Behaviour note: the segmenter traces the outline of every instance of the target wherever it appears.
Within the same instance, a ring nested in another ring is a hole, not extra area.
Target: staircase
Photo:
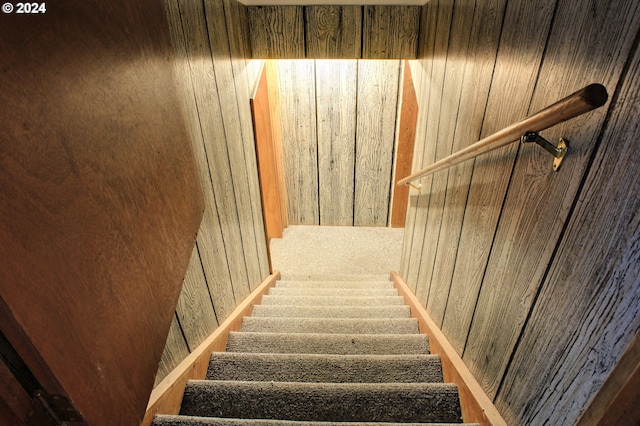
[[[179,416],[156,415],[153,425],[160,426],[213,425],[245,425],[408,424],[439,424],[462,423],[457,386],[444,383],[439,356],[429,354],[428,337],[419,333],[417,320],[410,317],[410,310],[386,276],[348,275],[323,280],[318,277],[289,277],[278,282],[253,310],[252,316],[243,318],[241,330],[228,335],[227,352],[213,353],[210,360],[206,380],[191,380],[186,386]]]

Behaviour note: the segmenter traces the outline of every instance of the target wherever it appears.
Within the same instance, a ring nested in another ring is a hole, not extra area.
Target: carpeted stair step
[[[393,283],[389,281],[310,281],[277,281],[275,288],[301,288],[305,289],[320,288],[363,289],[394,289]]]
[[[255,305],[252,311],[252,317],[268,317],[329,318],[410,318],[410,307],[398,305],[378,306],[313,306],[291,305]]]
[[[409,384],[387,383],[366,384],[270,382],[216,381],[189,381],[185,389],[180,414],[184,415],[235,418],[274,419],[305,421],[388,422],[462,422],[457,389],[456,385],[440,383],[413,383]]]
[[[311,288],[307,289],[303,288],[291,288],[279,287],[275,286],[269,290],[269,295],[292,296],[333,296],[356,297],[390,297],[398,296],[398,292],[395,288],[385,289],[360,289],[338,288]]]
[[[403,296],[377,297],[348,297],[326,296],[290,296],[266,295],[262,297],[261,305],[296,305],[319,306],[369,306],[392,305],[405,305]]]
[[[287,273],[282,272],[280,279],[282,281],[328,281],[326,280],[335,281],[390,281],[390,274],[335,274],[327,275],[309,274]]]
[[[239,331],[244,332],[279,333],[315,333],[338,334],[419,334],[418,320],[413,318],[360,318],[356,319],[346,318],[290,318],[268,317],[244,317]]]
[[[214,380],[302,382],[357,383],[430,383],[443,382],[441,362],[439,355],[327,355],[305,354],[263,354],[219,352],[212,354],[205,379]]]
[[[397,335],[375,334],[371,335],[361,334],[277,333],[231,332],[228,337],[227,346],[227,352],[268,353],[288,353],[364,355],[425,354],[429,354],[429,345],[427,336],[420,334],[401,334]]]
[[[383,423],[374,422],[310,422],[306,421],[302,422],[296,421],[260,419],[243,419],[221,418],[171,415],[155,415],[153,426],[255,426],[479,426],[478,424],[444,423],[391,423],[387,422]]]

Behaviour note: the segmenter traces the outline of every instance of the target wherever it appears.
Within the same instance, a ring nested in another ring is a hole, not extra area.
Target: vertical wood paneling
[[[194,247],[180,297],[176,309],[176,314],[182,327],[183,334],[189,350],[194,349],[212,333],[218,325],[206,281],[204,275],[197,247]]]
[[[494,70],[500,36],[502,29],[501,25],[507,4],[505,0],[477,2],[471,36],[471,44],[465,65],[464,80],[460,97],[460,104],[455,125],[452,152],[456,152],[479,140],[486,106]],[[459,241],[474,162],[470,161],[458,165],[449,169],[443,213],[432,279],[432,283],[439,288],[431,303],[432,316],[440,319],[444,330],[457,320],[460,311],[468,308],[460,304],[464,300],[474,300],[470,298],[462,298],[460,293],[453,294],[451,283],[459,247]],[[468,288],[457,287],[455,291],[468,292]],[[446,310],[447,317],[443,319]]]
[[[357,61],[320,61],[316,62],[316,80],[318,155],[320,225],[353,225],[354,182],[356,122]]]
[[[362,42],[362,57],[368,59],[387,59],[412,58],[416,57],[421,7],[417,6],[402,6],[375,5],[371,6],[364,6],[364,12]]]
[[[582,180],[605,117],[606,109],[602,108],[587,115],[574,119],[551,130],[577,142],[570,158],[563,164],[562,173],[554,173],[546,156],[534,147],[524,146],[515,167],[486,269],[484,283],[510,283],[509,292],[504,292],[501,286],[483,285],[463,358],[483,371],[483,385],[490,396],[495,395],[532,303],[539,288]],[[617,7],[634,12],[639,7],[635,2],[621,1],[617,3],[594,3],[578,8],[563,2],[559,5],[539,78],[540,82],[557,82],[553,85],[537,84],[530,112],[536,111],[593,81],[598,81],[611,88],[616,86],[640,24],[640,16],[619,14]],[[489,348],[499,354],[488,360],[483,355]],[[531,218],[554,218],[552,223]],[[550,203],[547,196],[554,193],[554,202]],[[606,42],[602,42],[602,33],[608,36]],[[601,65],[592,67],[593,59]],[[566,63],[572,63],[571,69],[567,71]],[[576,29],[581,33],[580,37],[575,36]]]
[[[462,355],[484,275],[487,262],[518,146],[514,144],[476,158],[458,246],[465,249],[459,250],[451,286],[450,303],[454,308],[463,307],[454,314],[446,313],[443,328],[455,349]],[[527,116],[530,102],[554,10],[554,0],[532,5],[526,2],[508,2],[502,35],[480,137],[485,137]],[[528,19],[534,19],[539,25],[526,34],[517,29]],[[470,366],[472,372],[478,371]]]
[[[319,225],[318,192],[317,150],[315,79],[314,62],[309,60],[303,61],[279,61],[277,65],[280,100],[282,119],[282,135],[283,141],[284,163],[286,173],[289,219],[292,224],[311,225]]]
[[[389,201],[397,108],[397,101],[399,78],[399,61],[361,61],[358,65],[358,103],[367,107],[358,109],[357,114],[354,214],[354,225],[386,226],[388,222]],[[383,80],[377,79],[381,74],[387,77]]]
[[[254,6],[248,8],[249,12],[251,42],[253,58],[268,59],[284,59],[305,58],[303,6]]]
[[[176,62],[178,78],[181,82],[184,101],[200,178],[203,193],[205,208],[201,225],[197,238],[197,245],[200,251],[200,256],[209,290],[215,307],[218,321],[223,321],[234,308],[235,303],[229,270],[220,225],[212,183],[201,127],[191,69],[187,55],[185,38],[177,0],[168,0],[166,4],[170,27],[178,59]]]
[[[444,310],[443,330],[490,396],[494,397],[509,424],[574,424],[639,328],[638,311],[640,297],[638,231],[638,162],[630,141],[638,138],[636,125],[638,112],[628,101],[637,97],[637,83],[630,77],[637,74],[637,56],[627,72],[625,83],[615,97],[609,117],[605,107],[544,132],[550,141],[565,135],[573,150],[558,174],[551,171],[550,157],[537,146],[512,146],[450,169],[446,187],[438,185],[429,198],[445,195],[440,222],[424,233],[434,209],[420,213],[420,201],[411,204],[407,232],[413,243],[404,245],[402,265],[407,276],[423,271],[424,250],[410,250],[422,232],[436,247],[431,277],[414,275],[417,295],[429,291],[428,308],[436,318]],[[433,135],[432,120],[439,116],[438,143],[455,151],[522,118],[591,82],[603,82],[611,94],[618,85],[632,47],[637,49],[640,7],[627,0],[604,3],[593,1],[582,4],[561,0],[538,3],[534,7],[524,2],[478,2],[475,10],[460,2],[454,4],[449,51],[442,55],[434,54],[431,68],[414,66],[427,84],[419,93],[419,103],[429,103],[429,117],[422,131]],[[465,34],[464,25],[456,24],[457,14],[473,15],[469,51],[465,59],[461,87],[451,80],[455,40]],[[429,136],[420,139],[416,151],[429,151]],[[519,30],[529,22],[537,22],[526,34]],[[443,14],[447,3],[441,2],[434,6]],[[447,67],[436,64],[444,56]],[[438,18],[436,34],[440,34],[441,23]]]
[[[431,143],[435,143],[435,162],[451,154],[457,116],[460,108],[461,94],[470,41],[473,20],[475,13],[475,3],[467,2],[464,6],[454,9],[444,72],[444,79],[442,89],[442,99],[437,126],[434,130],[436,137]],[[427,297],[427,310],[436,324],[441,327],[449,288],[448,284],[432,280],[435,266],[435,257],[440,247],[439,243],[440,233],[442,226],[443,213],[449,170],[434,174],[431,184],[431,195],[429,201],[429,210],[425,230],[425,244],[423,248],[421,264],[418,281],[427,281],[431,283]]]
[[[254,289],[270,271],[268,258],[266,250],[259,250],[267,245],[264,230],[262,213],[253,130],[249,100],[253,89],[253,84],[248,84],[248,74],[252,73],[249,63],[250,47],[247,7],[235,0],[224,0],[224,9],[229,42],[230,55],[233,72],[238,108],[242,130],[242,142],[244,154],[245,172],[247,176],[248,190],[251,219],[245,226],[249,229],[249,235],[253,234],[255,241],[250,241],[257,246],[256,258],[252,260],[250,256],[252,250],[245,251],[250,275],[250,290]]]
[[[429,113],[429,92],[434,53],[438,12],[438,1],[434,0],[424,5],[422,9],[420,42],[418,55],[420,59],[416,61],[410,61],[414,81],[419,83],[416,87],[417,99],[419,108],[412,166],[412,170],[418,170],[424,166],[425,151],[426,147],[425,136]],[[421,191],[411,190],[409,194],[409,208],[406,219],[400,268],[400,274],[412,291],[416,292],[417,282],[417,268],[413,250],[417,248],[418,244],[414,244],[414,240],[421,240],[424,234],[420,232],[421,223],[416,220],[418,212],[425,208],[418,209],[419,202],[422,198]]]
[[[361,37],[356,36],[362,32],[362,6],[338,6],[316,5],[305,7],[305,36],[307,44],[307,57],[321,59],[354,59],[361,57]]]
[[[418,110],[417,99],[410,68],[407,61],[404,61],[403,68],[401,103],[399,115],[398,135],[395,172],[393,181],[395,186],[392,197],[391,218],[390,225],[393,227],[404,227],[406,218],[409,190],[408,186],[398,187],[397,182],[410,174],[413,157]]]
[[[438,125],[440,121],[440,111],[442,100],[447,52],[449,44],[451,25],[453,17],[453,0],[439,0],[437,7],[437,23],[435,27],[433,55],[431,70],[431,75],[427,77],[429,82],[428,89],[428,117],[426,122],[422,165],[428,165],[435,161]],[[423,255],[425,248],[429,249],[430,241],[427,231],[427,221],[430,213],[428,208],[430,201],[433,175],[419,181],[422,186],[416,203],[415,228],[411,251],[413,259],[409,266],[407,277],[414,282],[420,282],[419,277],[425,277],[425,272],[421,275]],[[427,285],[416,287],[416,294],[421,303],[426,306],[431,281],[426,281]]]
[[[179,0],[180,9],[195,95],[201,127],[217,209],[221,224],[221,228],[236,304],[249,293],[249,284],[244,256],[237,205],[233,188],[233,178],[229,161],[230,155],[227,148],[225,130],[218,91],[218,86],[213,68],[203,4],[185,0]]]
[[[521,419],[522,423],[574,423],[581,412],[640,328],[640,212],[640,157],[636,143],[640,135],[640,122],[636,99],[640,96],[640,83],[637,78],[640,67],[640,49],[636,52],[614,104],[594,160],[590,168],[577,203],[546,279],[496,400],[497,404],[508,419]],[[567,389],[565,393],[553,395],[553,389]],[[527,392],[521,389],[526,382]]]
[[[183,335],[176,315],[174,314],[171,324],[171,326],[155,379],[155,386],[190,353],[187,344]]]
[[[225,0],[218,2],[192,2],[168,0],[165,2],[176,53],[176,71],[182,87],[186,114],[190,129],[205,201],[205,212],[197,240],[197,246],[177,312],[185,337],[174,319],[173,337],[167,341],[165,360],[157,379],[164,375],[207,335],[231,313],[244,294],[267,274],[269,269],[258,185],[253,134],[249,108],[250,85],[253,78],[252,63],[247,61],[250,49],[247,34],[242,31],[248,27],[246,7],[233,0]]]
[[[253,134],[248,115],[241,119],[238,99],[245,99],[241,109],[247,113],[249,91],[244,85],[236,90],[236,85],[240,85],[247,78],[234,76],[234,62],[230,50],[229,36],[227,32],[223,2],[216,0],[204,0],[207,27],[218,96],[228,155],[239,226],[241,247],[246,259],[258,259],[258,252],[256,244],[256,230],[254,226],[253,210],[260,207],[252,202],[252,195],[254,200],[258,198],[256,175],[255,151],[253,147]],[[249,294],[250,290],[261,282],[261,274],[259,262],[244,260],[248,282],[247,290],[236,294],[237,302],[241,301]],[[247,139],[248,157],[254,160],[247,163],[245,159],[245,138]],[[236,67],[239,74],[242,69]],[[253,180],[253,186],[248,182]],[[244,93],[243,97],[238,95]]]

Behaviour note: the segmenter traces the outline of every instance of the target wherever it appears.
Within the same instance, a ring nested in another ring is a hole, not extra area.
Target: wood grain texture
[[[213,302],[218,320],[223,321],[234,308],[235,304],[228,263],[226,256],[216,255],[225,252],[224,244],[216,204],[203,136],[200,124],[200,119],[190,64],[177,0],[168,0],[165,4],[174,46],[177,56],[176,66],[177,76],[181,84],[187,119],[189,126],[206,208],[197,238],[197,245],[200,251],[200,256],[209,292]]]
[[[640,403],[638,390],[640,385],[640,333],[637,332],[603,384],[580,417],[576,424],[580,426],[597,424],[611,426],[625,422],[636,425],[640,420]]]
[[[264,223],[267,240],[274,238],[282,238],[283,230],[279,181],[274,147],[270,104],[266,68],[263,72],[256,90],[251,100],[256,148],[258,161]]]
[[[594,159],[578,197],[578,201],[568,223],[516,351],[496,400],[508,418],[518,418],[525,422],[574,423],[614,366],[640,327],[639,315],[640,299],[640,179],[637,172],[640,159],[637,150],[637,139],[640,134],[637,106],[634,101],[640,93],[640,87],[635,77],[640,68],[640,55],[636,47],[628,72],[614,103]],[[637,34],[638,12],[623,16],[610,9],[607,21],[632,19],[633,25],[621,21],[616,27],[625,35]],[[526,397],[519,386],[527,382],[528,391]],[[624,51],[624,37],[619,37],[620,51]],[[590,125],[576,122],[577,131]],[[555,394],[553,389],[567,389],[567,393]],[[589,143],[588,134],[582,134],[583,143]]]
[[[357,36],[362,33],[362,6],[342,6],[314,5],[304,7],[305,17],[306,54],[308,58],[323,59],[355,59],[361,57],[361,37]]]
[[[270,60],[265,62],[265,68],[266,72],[269,101],[273,145],[274,149],[275,163],[277,170],[277,178],[279,190],[281,206],[282,225],[285,228],[289,226],[288,208],[288,199],[286,181],[286,172],[284,164],[284,157],[282,137],[281,112],[279,95],[279,91],[276,61]]]
[[[451,36],[451,25],[454,9],[454,2],[450,0],[440,0],[436,6],[437,22],[435,26],[433,58],[428,88],[428,115],[425,129],[424,146],[422,160],[422,164],[429,164],[435,161],[438,126],[440,121],[440,109],[443,101],[442,92],[444,85],[446,61],[447,53]],[[431,284],[428,280],[421,285],[420,277],[424,277],[425,273],[422,269],[422,260],[425,248],[429,249],[427,230],[427,222],[430,214],[429,207],[431,195],[431,188],[433,177],[428,177],[421,182],[422,186],[416,203],[415,228],[411,251],[413,260],[411,261],[407,275],[407,279],[416,283],[416,294],[419,300],[426,306]]]
[[[518,145],[506,147],[480,157],[476,158],[465,211],[449,298],[449,304],[455,310],[455,314],[446,313],[443,328],[453,346],[462,355],[472,319],[474,313],[494,235]],[[529,10],[529,5],[509,2],[506,9],[501,41],[483,121],[481,136],[487,136],[508,125],[525,117],[528,113],[530,101],[535,85],[539,64],[542,59],[544,41],[548,35],[555,1],[536,4],[535,8]],[[532,16],[536,16],[535,20],[541,24],[526,35],[516,29]],[[480,373],[470,365],[471,372]],[[511,95],[518,92],[517,98]]]
[[[403,75],[399,125],[394,177],[394,183],[410,174],[413,157],[413,152],[415,140],[418,111],[418,107],[417,98],[408,61],[404,61],[404,70]],[[391,218],[390,225],[393,227],[404,227],[406,218],[409,193],[409,187],[396,187],[392,197]]]
[[[186,382],[191,379],[201,379],[205,377],[211,353],[225,351],[229,333],[240,329],[243,316],[250,316],[254,305],[261,303],[262,296],[268,293],[269,289],[273,287],[281,275],[276,271],[270,275],[243,301],[237,307],[217,329],[201,344],[196,348],[154,388],[148,403],[146,413],[140,426],[149,426],[156,414],[178,414]]]
[[[411,317],[418,319],[420,332],[427,335],[429,339],[430,353],[439,355],[441,359],[444,379],[448,383],[455,383],[458,388],[463,420],[468,423],[473,422],[483,426],[503,426],[507,424],[454,349],[414,294],[396,272],[391,272],[391,279],[400,295],[404,297],[406,303],[411,309]]]
[[[412,170],[417,170],[423,167],[424,156],[426,147],[424,142],[428,118],[429,104],[429,92],[431,72],[433,63],[438,13],[438,1],[428,2],[423,6],[421,18],[421,31],[418,55],[420,59],[416,61],[409,61],[412,66],[412,73],[416,87],[416,94],[419,107],[412,165]],[[409,192],[409,208],[406,219],[400,268],[399,272],[412,291],[416,291],[417,282],[415,278],[417,274],[416,258],[412,255],[414,249],[422,246],[414,243],[425,234],[420,232],[421,221],[416,221],[418,212],[424,209],[418,209],[418,203],[423,198],[421,192],[414,190]]]
[[[374,5],[366,5],[364,9],[362,44],[362,59],[417,59],[418,40],[421,8],[416,6]]]
[[[255,244],[257,252],[255,260],[251,256],[252,250],[245,251],[245,256],[250,277],[250,289],[253,290],[270,272],[260,198],[260,193],[257,169],[255,145],[250,105],[250,100],[253,89],[253,84],[249,85],[247,75],[251,72],[248,64],[251,53],[247,7],[235,0],[223,0],[224,11],[229,42],[229,50],[237,99],[237,104],[242,132],[242,141],[250,209],[250,221],[243,224],[248,230],[249,236],[254,235],[254,241],[250,244]]]
[[[244,256],[237,202],[235,196],[233,178],[229,161],[230,155],[226,141],[225,129],[216,77],[211,58],[211,52],[203,3],[196,3],[186,0],[179,0],[180,9],[195,96],[211,179],[215,197],[216,207],[220,221],[224,224],[221,228],[236,304],[249,293],[249,282]]]
[[[206,280],[204,275],[200,258],[197,247],[194,247],[180,297],[176,309],[176,314],[181,325],[182,333],[187,344],[188,349],[191,350],[199,345],[218,325]]]
[[[483,371],[483,385],[491,397],[495,395],[530,309],[549,265],[571,208],[580,186],[606,115],[606,107],[554,127],[554,130],[570,140],[580,141],[564,163],[560,173],[553,172],[546,156],[531,147],[524,146],[515,166],[486,268],[484,282],[491,285],[483,285],[463,358]],[[552,89],[547,84],[537,85],[530,108],[534,111],[580,88],[585,82],[600,81],[611,88],[616,86],[640,24],[640,14],[620,15],[618,7],[633,11],[639,5],[623,2],[619,4],[600,4],[595,9],[587,7],[581,9],[559,6],[543,64],[540,70],[540,81],[557,81]],[[574,31],[580,27],[582,35],[569,49],[565,43],[574,33],[566,28],[570,21]],[[595,59],[601,64],[597,69],[590,66],[586,58]],[[553,218],[553,222],[531,221],[533,217]],[[489,350],[496,352],[489,362],[482,354]],[[574,60],[574,65],[569,72],[563,64]],[[554,203],[548,203],[548,193],[554,193]],[[605,35],[608,43],[596,45]],[[510,288],[508,292],[503,291],[505,284]],[[618,30],[609,31],[612,24]],[[599,24],[593,24],[594,15]]]
[[[496,0],[489,2],[477,2],[471,32],[471,43],[465,64],[462,88],[452,144],[455,152],[471,144],[480,137],[486,105],[491,85],[502,28],[497,23],[503,20],[507,2],[503,0]],[[439,232],[438,245],[431,282],[439,288],[430,303],[432,316],[437,324],[441,324],[444,333],[448,333],[449,321],[455,324],[458,313],[462,307],[460,294],[452,292],[451,284],[459,248],[458,243],[461,231],[474,163],[470,161],[453,167],[449,170],[443,210],[442,224]],[[468,291],[457,286],[456,291]]]
[[[241,245],[248,283],[246,289],[235,295],[238,301],[242,300],[250,291],[251,287],[258,284],[261,280],[261,275],[256,242],[256,232],[254,226],[253,208],[259,208],[252,201],[245,152],[244,137],[253,142],[253,136],[251,128],[243,127],[239,111],[239,103],[244,100],[243,107],[247,108],[248,96],[248,90],[236,92],[236,85],[244,79],[234,77],[233,63],[229,47],[229,36],[227,32],[223,2],[216,0],[204,0],[204,8],[207,31],[220,106],[221,116],[231,173],[232,192],[236,203]],[[250,175],[254,178],[256,167],[253,160]],[[246,155],[255,158],[255,150],[251,149]],[[253,143],[248,145],[253,148]]]
[[[204,207],[173,67],[173,55],[164,10],[159,2],[61,3],[52,4],[34,27],[33,21],[3,17],[0,50],[5,66],[0,74],[1,85],[16,89],[0,93],[2,132],[0,139],[1,200],[0,321],[3,332],[48,391],[69,396],[88,423],[99,425],[108,422],[130,424],[139,422],[164,345]]]
[[[308,225],[319,225],[318,192],[317,150],[315,75],[315,63],[309,59],[304,61],[279,61],[277,65],[281,116],[284,163],[286,174],[288,201],[288,215],[291,224]]]
[[[188,356],[189,352],[188,345],[183,334],[176,314],[174,314],[169,332],[159,364],[155,379],[154,387],[176,367],[182,360]]]
[[[475,17],[475,4],[468,2],[453,13],[446,59],[439,114],[439,119],[433,129],[434,139],[430,142],[435,144],[435,161],[439,160],[451,154],[458,114],[460,107],[465,68],[470,47],[470,41],[473,21]],[[422,253],[420,271],[418,275],[418,282],[430,282],[429,291],[426,297],[426,309],[439,327],[441,327],[449,292],[449,284],[433,280],[436,254],[440,248],[439,242],[449,170],[433,174],[431,186],[427,220],[425,227],[425,238]]]
[[[342,225],[351,226],[354,222],[354,179],[356,130],[357,60],[340,61],[318,60],[316,64],[316,89],[318,154],[320,225]]]
[[[304,18],[303,6],[252,6],[248,8],[249,16],[250,35],[253,58],[268,59],[302,59],[306,57],[305,53]]]
[[[399,61],[361,61],[358,65],[358,105],[368,105],[366,109],[358,108],[357,115],[354,214],[354,225],[373,226],[387,226],[389,207],[391,178],[397,109],[397,101],[399,78]],[[382,81],[379,76],[386,76]]]

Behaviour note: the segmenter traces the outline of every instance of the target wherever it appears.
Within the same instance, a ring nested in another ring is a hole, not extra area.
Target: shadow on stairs
[[[462,423],[462,418],[457,386],[443,382],[442,369],[439,355],[430,355],[427,335],[419,334],[418,323],[387,276],[349,276],[333,277],[324,280],[314,277],[279,281],[253,310],[252,316],[244,318],[240,331],[229,334],[226,351],[212,354],[205,380],[190,380],[186,386],[179,415],[156,415],[153,424],[159,426],[205,425],[233,425],[422,424],[439,424]]]

